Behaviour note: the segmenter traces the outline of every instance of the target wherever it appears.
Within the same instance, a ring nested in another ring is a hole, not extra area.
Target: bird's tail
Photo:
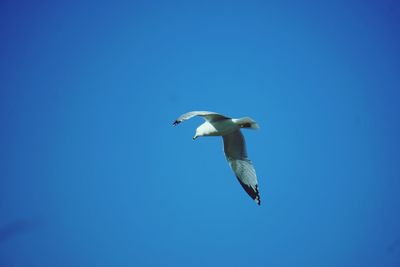
[[[242,117],[244,118],[236,119],[235,122],[238,125],[242,128],[254,129],[258,129],[260,128],[256,121],[254,120],[249,117]]]

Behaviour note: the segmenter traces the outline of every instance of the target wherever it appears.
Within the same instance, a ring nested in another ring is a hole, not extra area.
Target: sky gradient
[[[0,1],[0,267],[87,266],[328,266],[400,266],[400,4],[391,0],[367,1],[155,1],[131,1],[116,3],[97,1]],[[172,122],[181,114],[192,110],[210,110],[234,117],[250,116],[260,124],[260,131],[244,131],[249,155],[257,171],[262,204],[259,208],[243,191],[226,162],[220,137],[191,138],[202,119],[196,118],[172,128]]]

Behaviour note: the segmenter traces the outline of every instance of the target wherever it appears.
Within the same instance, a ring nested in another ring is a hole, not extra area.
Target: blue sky
[[[394,1],[380,1],[187,1],[131,1],[116,3],[92,1],[1,1],[0,9],[0,266],[327,266],[400,266],[400,127],[399,123],[400,87],[400,5]],[[249,155],[255,165],[259,179],[262,205],[258,207],[240,187],[224,158],[221,138],[191,139],[201,119],[195,118],[177,127],[170,125],[179,115],[192,110],[211,110],[234,117],[249,116],[258,121],[261,130],[245,132]]]

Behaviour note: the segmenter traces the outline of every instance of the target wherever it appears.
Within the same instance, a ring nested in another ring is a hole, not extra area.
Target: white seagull
[[[251,162],[247,157],[246,145],[243,135],[240,130],[241,128],[254,129],[258,129],[259,127],[257,123],[251,118],[247,117],[236,119],[225,116],[214,112],[204,111],[192,111],[182,115],[172,124],[175,126],[195,116],[202,116],[206,121],[197,128],[193,140],[201,136],[222,136],[224,144],[224,150],[226,158],[240,183],[249,196],[260,206],[260,197],[258,189],[258,184],[255,170]]]

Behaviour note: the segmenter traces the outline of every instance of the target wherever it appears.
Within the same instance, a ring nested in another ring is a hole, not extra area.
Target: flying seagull
[[[199,116],[205,119],[206,121],[197,128],[193,140],[202,136],[222,136],[224,144],[224,150],[226,158],[240,183],[249,196],[260,206],[260,198],[256,173],[251,161],[248,159],[247,154],[245,141],[240,129],[242,128],[253,129],[258,129],[259,127],[257,123],[251,118],[247,117],[236,119],[225,116],[214,112],[204,111],[192,111],[182,115],[172,124],[175,126],[195,116]]]

